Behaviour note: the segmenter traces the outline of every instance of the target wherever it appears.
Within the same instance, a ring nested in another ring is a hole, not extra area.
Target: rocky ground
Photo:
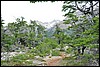
[[[34,56],[34,59],[28,59],[24,61],[31,61],[32,63],[32,65],[37,66],[62,66],[64,65],[60,63],[70,62],[68,63],[73,62],[71,63],[75,62],[79,62],[86,57],[82,56],[76,57],[78,58],[73,61],[72,59],[72,61],[69,59],[65,60],[67,59],[63,60],[64,58],[68,58],[73,56],[75,55],[69,54],[64,53],[66,52],[61,52],[59,56],[47,56],[41,57],[37,55],[38,56]],[[5,60],[9,59],[10,61],[10,58],[16,56],[20,54],[26,54],[26,52],[24,51],[18,51],[14,52],[1,52],[1,60]],[[91,59],[90,58],[89,63],[86,63],[88,67],[89,66],[99,66],[98,62],[100,61],[96,62],[98,61]],[[88,51],[87,50],[87,52],[88,52]],[[23,61],[23,63],[24,63],[24,62]]]
[[[61,60],[66,57],[69,57],[71,55],[66,55],[63,53],[61,53],[61,56],[50,56],[52,57],[48,56],[43,57],[37,56],[36,55],[34,60],[25,60],[28,61],[32,61],[34,65],[39,66],[58,66],[59,65]],[[14,56],[17,56],[19,54],[25,54],[25,52],[2,52],[1,55],[1,60],[7,60],[8,57],[9,59]]]

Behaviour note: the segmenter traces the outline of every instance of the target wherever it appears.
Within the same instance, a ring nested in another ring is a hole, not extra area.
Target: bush
[[[44,41],[34,48],[37,48],[35,49],[31,49],[30,51],[31,53],[35,53],[35,55],[45,56],[49,54],[50,54],[50,50],[51,50],[57,47],[58,45],[56,41],[48,38],[47,37]]]
[[[53,50],[52,52],[52,56],[59,56],[60,55],[60,51]]]
[[[25,54],[20,54],[16,56],[12,57],[11,61],[12,59],[12,61],[25,60],[30,59],[34,59],[34,55],[32,54],[27,53]]]

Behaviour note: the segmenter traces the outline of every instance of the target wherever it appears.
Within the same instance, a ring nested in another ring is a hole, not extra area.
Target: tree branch
[[[84,9],[84,6],[86,6],[86,4],[89,2],[87,1],[85,4],[85,5],[83,5],[81,8]],[[83,8],[82,7],[83,7]]]
[[[78,10],[84,13],[85,14],[89,14],[87,13],[91,14],[91,12],[87,11],[84,10],[79,8],[76,1],[75,0],[75,4]]]
[[[89,7],[89,8],[93,6],[94,6],[100,2],[96,2],[95,4]]]

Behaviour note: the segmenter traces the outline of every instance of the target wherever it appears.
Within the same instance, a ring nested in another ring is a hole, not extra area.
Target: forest
[[[63,24],[68,25],[66,24],[71,24],[65,29],[61,29],[61,28],[57,23],[55,26],[55,31],[53,28],[53,32],[49,30],[45,30],[47,29],[43,26],[39,24],[34,20],[30,20],[30,24],[27,24],[27,22],[24,17],[16,18],[16,22],[7,23],[9,24],[6,26],[4,26],[5,22],[3,18],[1,16],[1,66],[99,66],[99,5],[99,1],[64,1],[62,7],[62,12],[65,12],[65,15],[63,15],[67,18],[63,20]],[[46,1],[31,1],[29,2],[34,4],[37,2],[48,2]],[[56,1],[51,1],[52,3]],[[79,14],[80,12],[81,14],[81,15]]]

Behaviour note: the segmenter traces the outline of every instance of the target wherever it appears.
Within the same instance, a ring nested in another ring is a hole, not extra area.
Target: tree
[[[57,24],[56,27],[56,32],[55,30],[54,34],[56,40],[57,38],[58,44],[61,44],[61,30],[58,26]]]
[[[64,11],[64,12],[68,10],[70,11],[68,12],[63,16],[67,16],[69,13],[73,13],[77,11],[77,10],[81,12],[86,15],[86,14],[90,14],[93,18],[95,15],[94,14],[94,10],[96,10],[96,6],[99,7],[98,3],[100,2],[98,1],[65,1],[63,7],[62,11]],[[98,13],[97,12],[97,14],[98,14]]]
[[[68,19],[65,20],[65,24],[69,24],[69,22],[72,26],[71,29],[72,27],[76,29],[76,33],[80,34],[79,33],[81,34],[81,36],[85,36],[81,33],[87,31],[88,31],[90,30],[86,30],[90,28],[91,30],[91,26],[96,22],[92,20],[94,19],[93,18],[97,16],[98,13],[95,13],[95,10],[97,11],[99,10],[96,10],[97,9],[96,6],[98,7],[98,3],[100,2],[97,1],[65,1],[63,7],[62,11],[67,12],[64,16],[66,16]],[[79,43],[81,43],[81,41],[79,40],[86,41],[85,40],[85,38],[84,37],[82,38],[77,38],[74,40],[77,40],[77,41],[73,41],[75,45],[75,42],[78,44]],[[78,12],[76,11],[83,13],[83,16],[81,17],[76,14],[76,15],[73,13]],[[74,24],[73,26],[71,23],[72,22],[75,20],[76,20],[75,22],[78,22],[77,21],[79,22],[81,23],[77,26],[76,24],[75,26],[75,23]],[[90,40],[87,40],[85,44],[89,42],[90,44],[91,40],[91,39],[90,38],[92,37],[89,38]],[[74,16],[77,18],[74,19],[73,16]],[[68,9],[68,13],[67,11]],[[75,16],[79,16],[77,17]],[[78,39],[79,39],[78,41],[77,39]],[[83,44],[79,44],[81,45]],[[90,17],[92,18],[89,18]]]
[[[1,27],[3,27],[3,24],[6,24],[2,22],[4,21],[1,16]]]
[[[1,16],[1,49],[4,44],[3,40],[4,36],[3,37],[4,33],[4,28],[3,23],[4,25],[3,21],[4,21],[2,18]]]

